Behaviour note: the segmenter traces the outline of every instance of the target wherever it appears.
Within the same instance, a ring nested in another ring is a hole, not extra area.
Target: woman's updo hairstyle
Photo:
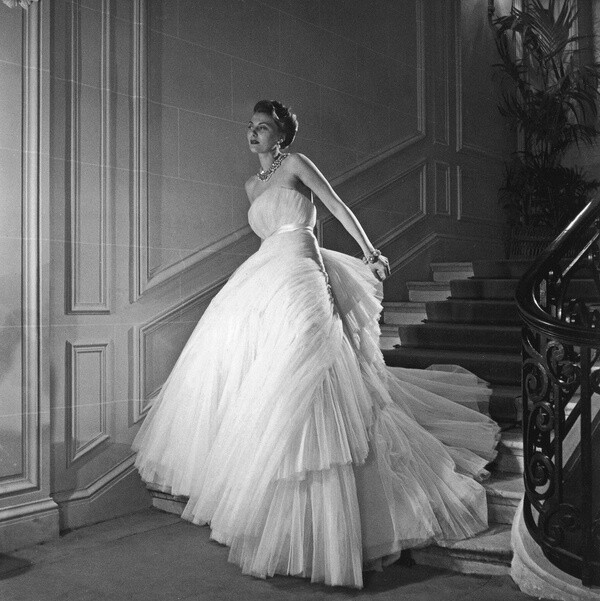
[[[274,100],[261,100],[254,106],[253,113],[262,113],[270,115],[275,121],[284,137],[280,147],[285,148],[291,145],[296,135],[298,128],[298,121],[296,115],[292,113],[289,107],[284,106],[281,102]]]

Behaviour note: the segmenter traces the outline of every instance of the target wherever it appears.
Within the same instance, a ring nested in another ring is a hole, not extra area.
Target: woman
[[[304,155],[281,153],[292,143],[298,126],[295,116],[277,101],[260,101],[256,106],[247,130],[249,149],[259,157],[262,170],[246,182],[250,225],[262,239],[261,248],[240,267],[213,300],[196,327],[134,442],[141,478],[189,498],[182,517],[198,524],[210,523],[213,539],[230,546],[230,559],[248,573],[262,578],[277,573],[303,576],[332,585],[362,587],[362,570],[395,560],[403,549],[471,536],[488,527],[485,491],[475,480],[485,476],[485,465],[494,458],[498,429],[492,420],[440,395],[440,391],[466,403],[489,394],[471,374],[387,369],[378,346],[381,281],[390,274],[388,261],[374,248],[357,220],[315,166]],[[313,234],[316,215],[311,195],[315,194],[355,239],[365,255],[363,261],[319,247]]]

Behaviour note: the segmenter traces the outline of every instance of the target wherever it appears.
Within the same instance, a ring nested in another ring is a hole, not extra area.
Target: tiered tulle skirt
[[[313,234],[304,229],[271,236],[236,272],[211,303],[190,338],[135,440],[136,463],[143,479],[190,498],[182,517],[196,523],[210,523],[214,539],[231,547],[230,560],[239,564],[245,573],[265,577],[276,573],[299,575],[329,584],[362,587],[362,568],[405,549],[438,541],[466,538],[488,527],[485,491],[477,481],[486,475],[485,465],[494,458],[498,428],[492,420],[472,409],[487,398],[489,391],[470,373],[386,368],[378,347],[381,291],[368,269],[358,260],[333,251],[319,250]]]

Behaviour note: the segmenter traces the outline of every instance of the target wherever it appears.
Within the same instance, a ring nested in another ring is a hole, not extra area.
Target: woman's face
[[[278,142],[281,140],[282,136],[277,124],[271,116],[265,113],[255,113],[249,123],[247,130],[247,135],[249,146],[251,151],[257,153],[265,153],[274,150]]]

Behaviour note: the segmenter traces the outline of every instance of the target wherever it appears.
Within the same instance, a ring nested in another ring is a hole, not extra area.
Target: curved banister
[[[541,307],[536,296],[536,291],[542,280],[561,258],[567,255],[577,237],[584,234],[600,217],[600,196],[590,202],[573,221],[547,248],[534,262],[520,280],[515,296],[519,313],[524,322],[541,331],[548,336],[555,336],[568,343],[577,344],[596,345],[600,343],[600,331],[595,331],[577,324],[568,323],[549,314]]]

